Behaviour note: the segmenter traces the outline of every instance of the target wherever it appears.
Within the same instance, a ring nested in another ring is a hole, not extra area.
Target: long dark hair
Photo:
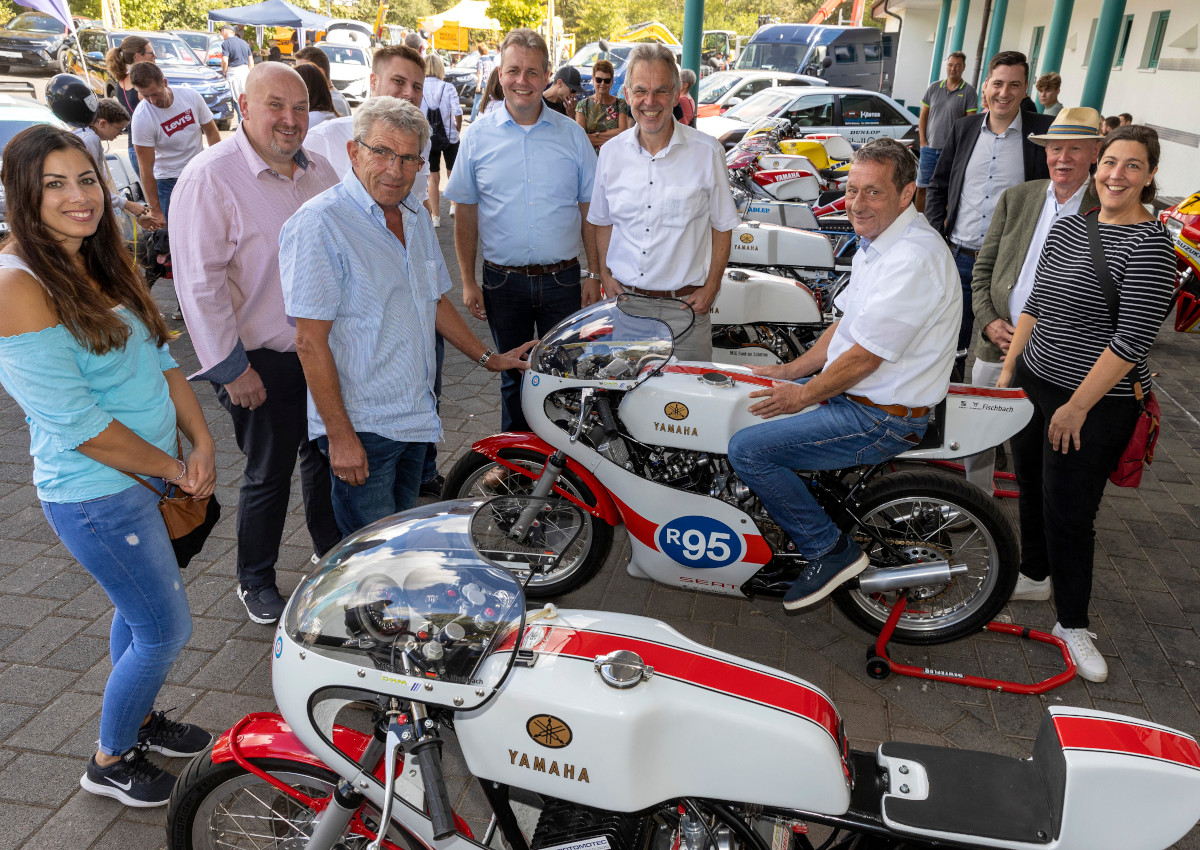
[[[1149,169],[1152,173],[1158,166],[1160,158],[1160,143],[1158,134],[1154,129],[1144,125],[1127,125],[1118,127],[1104,136],[1098,154],[1097,161],[1103,157],[1105,152],[1113,143],[1121,141],[1133,141],[1141,144],[1146,150]],[[1147,205],[1153,202],[1157,193],[1157,182],[1153,180],[1141,189],[1140,202]]]
[[[335,112],[330,91],[330,83],[322,69],[315,64],[303,64],[295,66],[295,71],[299,74],[305,83],[309,96],[309,112]]]
[[[159,346],[168,341],[168,330],[118,229],[107,190],[103,192],[102,214],[95,234],[83,239],[80,252],[87,275],[99,285],[99,292],[83,279],[77,266],[42,220],[43,171],[46,158],[52,153],[69,149],[79,151],[102,173],[80,139],[68,131],[44,124],[30,127],[15,135],[5,148],[0,174],[7,200],[7,220],[12,232],[5,245],[29,266],[63,325],[83,345],[99,355],[125,346],[131,329],[109,307],[114,301],[128,308],[141,320]]]
[[[500,84],[499,69],[493,68],[485,85],[483,96],[480,103],[480,113],[482,113],[493,100],[503,100],[504,96],[503,90]]]

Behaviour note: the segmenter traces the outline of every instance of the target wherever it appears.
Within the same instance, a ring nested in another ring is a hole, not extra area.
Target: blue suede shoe
[[[843,534],[837,545],[826,555],[811,560],[785,594],[783,605],[785,609],[793,610],[809,606],[823,599],[843,583],[863,572],[869,564],[869,558],[849,536]]]

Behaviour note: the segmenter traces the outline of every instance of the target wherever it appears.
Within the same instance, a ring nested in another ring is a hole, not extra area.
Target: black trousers
[[[1066,455],[1052,449],[1048,441],[1048,425],[1056,410],[1070,399],[1072,392],[1038,378],[1018,359],[1016,381],[1034,404],[1034,415],[1026,427],[1011,441],[1016,479],[1020,489],[1021,572],[1029,578],[1040,581],[1050,576],[1060,624],[1065,628],[1086,628],[1092,584],[1095,534],[1094,520],[1107,482],[1131,436],[1140,407],[1134,398],[1103,397],[1089,412],[1080,432],[1080,450],[1070,449]]]
[[[238,545],[237,572],[241,587],[259,587],[275,584],[275,568],[287,513],[293,471],[299,454],[306,521],[316,555],[322,555],[341,540],[332,509],[330,469],[327,460],[307,436],[307,385],[297,353],[260,349],[247,352],[248,359],[266,387],[266,403],[253,410],[233,404],[223,386],[214,384],[219,401],[231,415],[238,445],[247,460],[240,491],[236,526]]]

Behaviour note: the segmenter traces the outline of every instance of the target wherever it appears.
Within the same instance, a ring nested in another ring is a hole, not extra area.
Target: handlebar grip
[[[596,409],[601,421],[605,435],[611,437],[619,433],[608,399],[603,396],[596,399]]]
[[[425,790],[426,802],[432,823],[434,838],[440,840],[456,834],[453,813],[444,780],[440,756],[437,748],[440,741],[434,737],[416,744],[412,749],[420,768]]]

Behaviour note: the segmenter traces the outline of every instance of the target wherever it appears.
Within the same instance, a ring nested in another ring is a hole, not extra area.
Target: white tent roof
[[[443,13],[421,18],[419,23],[431,32],[435,32],[447,23],[453,23],[461,27],[472,29],[495,30],[501,29],[499,22],[487,16],[487,9],[489,5],[489,0],[461,0],[456,5]]]

